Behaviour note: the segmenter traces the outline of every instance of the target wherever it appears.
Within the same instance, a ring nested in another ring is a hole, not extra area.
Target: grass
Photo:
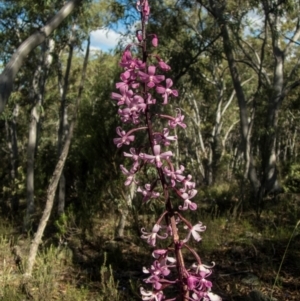
[[[132,216],[125,230],[127,241],[113,241],[113,231],[116,219],[114,215],[108,215],[93,218],[93,226],[85,233],[73,222],[69,225],[64,223],[63,239],[60,244],[57,237],[51,238],[49,231],[38,255],[32,278],[29,282],[24,283],[21,266],[16,263],[16,258],[12,251],[13,244],[20,248],[24,263],[29,246],[30,240],[15,233],[14,228],[7,223],[0,223],[0,301],[27,300],[104,301],[129,301],[140,300],[138,292],[140,287],[143,283],[141,269],[152,261],[151,252],[144,242],[136,238],[136,229],[135,220]],[[284,300],[285,294],[289,294],[291,301],[295,295],[299,300],[297,273],[294,259],[298,257],[299,243],[294,239],[299,223],[294,228],[292,235],[289,227],[281,225],[275,226],[273,222],[261,221],[262,226],[251,219],[243,218],[235,222],[223,217],[213,219],[206,215],[203,219],[199,218],[208,227],[200,244],[191,243],[199,252],[204,263],[216,262],[213,278],[214,287],[233,300],[239,295],[246,294],[254,288],[245,283],[243,279],[254,275],[260,279],[259,289],[269,295]],[[151,219],[150,215],[143,218],[143,223]]]
[[[289,240],[287,245],[283,256],[279,267],[276,276],[271,293],[271,300],[275,288],[278,282],[280,273],[282,268],[283,263],[287,255],[287,252],[290,246],[292,240],[300,223],[300,219],[295,226]]]

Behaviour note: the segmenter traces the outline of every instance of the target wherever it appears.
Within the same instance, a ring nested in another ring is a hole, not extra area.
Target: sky
[[[121,33],[118,32],[113,29],[99,29],[95,31],[92,31],[91,36],[91,50],[95,51],[100,50],[104,52],[108,52],[110,50],[115,48],[122,37]],[[248,18],[247,18],[250,22],[254,29],[260,29],[263,25],[263,20],[261,16],[254,10],[253,10],[248,13]],[[122,27],[123,27],[120,22],[119,26],[119,31],[123,32],[122,31]],[[250,30],[246,29],[245,32],[246,35],[250,34]],[[129,40],[127,44],[131,42]],[[125,28],[123,28],[124,30],[125,32]]]
[[[121,34],[111,29],[98,29],[100,30],[93,31],[91,34],[91,49],[94,50],[102,50],[103,52],[107,52],[111,49],[114,49],[121,37]]]

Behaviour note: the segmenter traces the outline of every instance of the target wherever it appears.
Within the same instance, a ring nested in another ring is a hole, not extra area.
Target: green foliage
[[[109,299],[111,299],[115,301],[119,301],[121,300],[119,291],[118,286],[118,282],[115,282],[113,272],[111,265],[107,266],[106,265],[106,259],[107,261],[106,253],[104,253],[104,261],[100,269],[100,273],[101,281],[100,279],[101,295],[99,301],[105,301]]]
[[[286,169],[286,175],[284,178],[283,182],[284,188],[286,192],[295,193],[299,193],[300,191],[300,164],[297,162],[291,162]]]
[[[59,217],[54,223],[55,227],[56,226],[58,233],[57,233],[59,237],[64,236],[67,232],[67,226],[68,218],[68,214],[64,213],[59,216]],[[69,213],[70,211],[70,206],[68,209]]]
[[[239,188],[236,183],[222,182],[223,183],[216,184],[212,186],[208,187],[202,191],[200,191],[200,193],[199,197],[203,198],[207,198],[216,202],[220,204],[223,202],[227,202],[231,200],[232,198],[236,197],[239,192]]]

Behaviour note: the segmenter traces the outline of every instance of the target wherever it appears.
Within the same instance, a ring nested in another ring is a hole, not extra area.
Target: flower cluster
[[[140,289],[143,300],[190,300],[221,301],[220,297],[211,292],[212,283],[206,279],[211,273],[212,266],[203,265],[197,253],[187,244],[191,237],[198,243],[201,239],[200,233],[207,229],[200,221],[194,226],[182,216],[178,211],[196,210],[198,205],[192,200],[197,193],[196,186],[191,175],[185,173],[185,168],[182,164],[177,169],[172,162],[174,155],[172,151],[165,148],[177,140],[177,136],[171,133],[178,126],[185,128],[184,118],[180,109],[176,109],[173,116],[157,113],[158,107],[167,105],[174,98],[178,97],[178,91],[174,89],[172,79],[164,75],[172,68],[157,55],[152,55],[147,52],[147,41],[150,36],[152,47],[157,47],[159,42],[156,34],[146,34],[146,26],[150,13],[150,7],[147,0],[138,0],[136,6],[141,15],[142,24],[141,29],[136,32],[137,43],[129,45],[124,51],[119,65],[124,69],[120,77],[121,81],[116,84],[117,93],[113,92],[110,97],[117,102],[119,116],[125,127],[117,127],[116,132],[118,137],[113,140],[118,148],[124,145],[130,146],[129,151],[122,154],[131,160],[131,167],[120,166],[122,172],[126,178],[124,185],[128,186],[134,183],[138,186],[136,192],[141,193],[143,202],[147,203],[154,199],[164,199],[165,210],[158,219],[150,232],[143,228],[141,229],[142,237],[150,246],[155,247],[157,239],[166,239],[171,236],[172,241],[168,248],[153,250],[154,261],[150,268],[144,268],[143,272],[149,276],[143,282],[152,285],[152,290],[145,290],[142,286]],[[157,176],[149,183],[140,184],[138,177],[141,168],[146,165],[152,165],[157,171]],[[132,145],[136,140],[136,135],[143,132],[149,137],[149,144],[136,147]],[[171,285],[177,285],[181,291],[176,296],[170,299],[166,299],[164,290]],[[185,266],[182,249],[184,249],[193,254],[196,263],[189,268]],[[181,201],[177,211],[171,202],[170,194],[177,196]],[[140,48],[143,60],[133,55],[132,47]],[[159,124],[162,128],[153,130],[156,125],[154,119],[162,120]],[[179,228],[186,233],[182,240],[179,235]],[[132,124],[132,128],[126,131],[126,126]],[[177,273],[171,272],[173,268]],[[151,109],[155,106],[155,110]]]

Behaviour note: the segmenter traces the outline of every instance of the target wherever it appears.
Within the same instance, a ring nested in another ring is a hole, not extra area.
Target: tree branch
[[[46,25],[26,39],[19,47],[13,55],[1,74],[0,77],[0,115],[4,110],[5,106],[12,92],[13,88],[13,83],[16,76],[21,67],[26,59],[27,56],[32,50],[45,41],[45,40],[63,21],[67,16],[69,16],[74,9],[82,0],[71,0],[65,4],[58,12]]]

